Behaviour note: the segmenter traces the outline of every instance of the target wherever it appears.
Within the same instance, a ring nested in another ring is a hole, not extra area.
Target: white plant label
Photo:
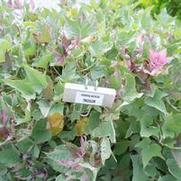
[[[116,93],[115,89],[101,87],[87,86],[85,88],[85,85],[69,83],[66,83],[65,85],[63,99],[64,102],[75,103],[86,104],[90,105],[94,105],[106,107],[112,107],[116,94]]]
[[[102,94],[98,94],[87,92],[81,92],[79,90],[76,94],[75,102],[77,103],[86,104],[93,105],[97,105],[102,106],[103,100],[104,99],[104,95]]]

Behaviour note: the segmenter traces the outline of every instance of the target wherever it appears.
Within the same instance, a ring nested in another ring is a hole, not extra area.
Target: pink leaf
[[[8,3],[7,3],[10,8],[13,8],[13,4],[12,0],[8,0]]]
[[[35,1],[34,0],[30,0],[29,3],[30,10],[33,11],[35,10]]]
[[[165,48],[164,50],[163,50],[159,52],[152,50],[150,50],[149,55],[149,71],[148,69],[149,74],[153,76],[158,74],[163,67],[164,65],[168,63],[167,58],[167,53]]]
[[[80,141],[80,146],[76,152],[76,154],[79,158],[83,158],[86,153],[86,143],[87,139],[86,136],[81,136]]]
[[[3,110],[1,116],[3,126],[5,127],[7,123],[8,118],[6,113],[7,112]]]
[[[72,160],[59,160],[58,163],[66,167],[67,167],[77,170],[82,170],[82,168],[79,163],[76,162]]]
[[[65,55],[61,55],[60,53],[56,52],[54,54],[56,61],[58,64],[59,65],[63,65],[65,60]]]
[[[21,0],[15,0],[14,3],[14,8],[17,9],[22,9],[23,7],[23,1]]]

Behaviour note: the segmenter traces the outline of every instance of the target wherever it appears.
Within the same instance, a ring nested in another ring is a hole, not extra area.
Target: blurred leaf
[[[152,5],[152,0],[140,0],[140,2],[143,6],[147,7]]]
[[[91,111],[89,118],[89,120],[87,126],[87,130],[91,133],[93,129],[94,129],[99,125],[100,121],[100,113],[96,111],[92,110],[94,111]]]
[[[113,45],[112,44],[108,42],[97,41],[93,43],[92,43],[90,47],[90,51],[93,57],[94,56],[97,56],[100,55],[98,56],[102,55],[107,52],[111,49]]]
[[[51,108],[52,104],[48,101],[42,100],[38,101],[37,103],[39,106],[39,108],[41,112],[44,117],[47,117]]]
[[[172,137],[173,138],[180,134],[181,132],[181,113],[176,113],[178,114],[174,113],[176,114],[169,114],[166,119],[164,123],[162,128],[163,132],[163,136],[164,138],[168,137]]]
[[[116,143],[114,150],[114,154],[119,155],[123,154],[128,148],[129,146],[129,141],[125,140],[121,140],[121,141]]]
[[[14,164],[18,164],[16,163],[20,162],[20,155],[17,150],[13,145],[9,145],[7,148],[3,148],[0,152],[0,163],[4,165],[4,166],[11,167],[16,165]]]
[[[129,43],[133,42],[133,37],[135,34],[135,32],[133,31],[126,31],[122,30],[124,31],[119,31],[117,38],[118,36],[118,42],[116,43],[120,43],[117,45],[121,46],[119,45],[131,44]]]
[[[131,156],[133,168],[133,176],[132,181],[144,181],[148,180],[148,178],[144,172],[140,159],[139,155],[133,155],[135,156]]]
[[[42,73],[37,70],[32,68],[27,65],[24,66],[24,67],[27,77],[27,78],[31,83],[33,87],[36,91],[38,93],[40,93],[44,87],[45,89],[48,84],[46,79],[46,75]]]
[[[30,41],[26,41],[23,43],[24,53],[25,57],[31,57],[35,55],[36,53],[36,45]]]
[[[47,159],[48,159],[47,161],[50,166],[51,164],[51,166],[54,170],[62,173],[66,173],[67,170],[68,172],[69,168],[65,168],[67,167],[61,165],[58,161],[63,160],[71,160],[72,158],[72,156],[69,151],[65,145],[60,145],[56,147],[52,152],[48,153],[47,154]]]
[[[58,176],[57,176],[55,181],[66,181],[66,179],[62,174]]]
[[[179,180],[181,177],[181,168],[179,167],[174,159],[168,159],[166,162],[169,170],[172,175]]]
[[[68,82],[72,82],[72,81],[77,79],[78,77],[78,75],[76,73],[76,68],[75,64],[70,62],[71,63],[66,64],[65,68],[63,69],[61,79],[63,79],[63,81]]]
[[[91,76],[93,80],[97,80],[105,76],[105,67],[100,65],[101,66],[97,65],[94,69],[91,70]]]
[[[105,161],[110,157],[112,153],[111,146],[109,139],[110,138],[104,137],[103,137],[101,141],[101,146],[100,144],[101,148],[101,155],[102,163],[105,164]]]
[[[160,129],[153,124],[153,118],[151,114],[145,113],[142,117],[140,121],[141,127],[141,129],[140,133],[142,137],[147,137],[154,136],[159,137]]]
[[[11,48],[11,42],[10,42],[6,39],[0,39],[0,48],[2,51],[6,51]]]
[[[166,175],[166,176],[161,177],[157,180],[160,181],[178,181],[176,178],[170,175]]]
[[[157,144],[153,143],[152,144],[150,140],[145,138],[146,139],[144,139],[136,145],[138,147],[142,149],[141,154],[142,155],[143,167],[145,168],[149,162],[153,157],[158,157],[163,158],[163,156],[161,154],[161,147]]]
[[[51,133],[47,130],[46,126],[47,128],[47,121],[45,120],[40,120],[36,122],[34,127],[32,131],[32,137],[35,141],[37,144],[45,142],[50,140],[51,138]]]
[[[53,94],[54,88],[53,82],[54,81],[50,80],[49,79],[47,87],[42,91],[42,94],[43,98],[50,100],[54,99],[53,98]]]
[[[22,140],[17,143],[17,146],[19,150],[23,153],[25,153],[29,151],[31,150],[29,149],[31,149],[33,145],[33,141],[31,139],[27,138],[26,138]]]
[[[154,96],[152,97],[148,97],[145,99],[145,103],[150,106],[153,107],[161,112],[165,114],[167,114],[167,111],[164,103],[162,99],[162,98],[166,96],[167,94],[164,93],[158,90],[156,90]]]
[[[76,38],[80,38],[81,39],[86,37],[92,34],[93,32],[94,34],[94,30],[93,26],[86,21],[82,22],[80,22],[76,20],[71,20],[67,18],[65,22],[65,24],[64,28],[65,34],[68,39]]]
[[[39,58],[32,64],[36,67],[42,68],[46,69],[49,63],[52,62],[53,58],[52,54],[49,52],[45,52],[45,55],[44,53],[41,57],[37,57]]]
[[[64,85],[60,80],[54,87],[54,100],[61,100],[63,97],[64,89]]]
[[[137,98],[140,98],[143,94],[144,93],[139,93],[137,92],[136,87],[135,78],[130,74],[126,74],[126,82],[124,90],[123,98],[125,102],[131,102]]]
[[[29,83],[28,81],[24,79],[25,80],[13,80],[7,79],[5,83],[11,87],[15,89],[21,93],[22,93],[22,96],[27,99],[35,99],[35,92],[30,81]]]
[[[70,130],[72,131],[62,131],[60,135],[59,136],[62,140],[67,141],[73,141],[75,139],[76,135],[75,130]]]
[[[99,126],[94,129],[91,133],[92,136],[95,137],[104,137],[109,136],[112,143],[115,143],[116,139],[115,141],[116,137],[115,139],[116,134],[115,136],[115,130],[113,124],[113,122],[111,121],[102,121],[99,125]]]
[[[178,148],[178,150],[172,150],[172,153],[179,167],[181,168],[181,152]]]
[[[64,105],[63,103],[59,102],[55,103],[51,106],[51,108],[49,112],[50,115],[58,112],[59,113],[62,115],[63,115]]]
[[[49,30],[50,30],[48,26],[44,26],[41,31],[42,32],[38,32],[34,33],[34,36],[36,43],[40,44],[45,43],[49,43],[51,40],[51,35]]]
[[[33,145],[35,146],[32,148],[32,154],[34,158],[38,158],[40,153],[40,150],[38,146],[37,145]]]
[[[0,39],[0,63],[3,62],[5,62],[5,55],[6,51],[8,51],[11,47],[11,43],[6,39]]]
[[[151,16],[150,13],[150,9],[146,9],[143,15],[141,20],[142,28],[148,31],[152,28],[153,21]]]

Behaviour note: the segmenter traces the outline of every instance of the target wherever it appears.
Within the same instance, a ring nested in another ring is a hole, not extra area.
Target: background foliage
[[[140,2],[114,0],[110,1],[104,0],[79,3],[67,0],[60,3],[60,12],[48,9],[35,10],[33,2],[23,5],[18,1],[1,2],[0,11],[1,16],[0,23],[0,117],[1,124],[0,131],[1,144],[0,151],[0,180],[52,180],[61,181],[65,180],[100,181],[150,181],[154,180],[163,181],[179,181],[181,177],[180,160],[181,107],[181,75],[180,71],[181,65],[180,61],[181,45],[181,25],[179,20],[168,15],[164,8],[159,15],[154,15],[154,20],[151,14],[151,8],[139,9]],[[65,82],[85,83],[86,77],[92,81],[98,80],[100,86],[115,88],[117,92],[115,103],[111,109],[74,104],[67,104],[62,101],[64,86]],[[167,50],[167,57],[163,56],[160,50]],[[153,63],[152,56],[162,63]],[[157,65],[155,69],[150,65]]]
[[[166,8],[168,13],[172,16],[176,16],[179,19],[181,19],[181,2],[178,0],[140,0],[139,3],[140,1],[140,6],[143,7],[147,7],[152,6],[152,12],[153,16],[155,14],[159,14],[163,8]]]
[[[155,16],[153,15],[158,14],[160,13],[162,9],[166,8],[167,11],[169,15],[177,17],[179,19],[181,19],[181,2],[178,0],[135,0],[135,2],[139,2],[139,7],[144,8],[148,7],[152,7],[152,15]]]

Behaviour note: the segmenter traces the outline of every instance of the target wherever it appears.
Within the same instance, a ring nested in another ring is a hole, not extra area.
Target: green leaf
[[[94,67],[95,68],[91,70],[91,76],[92,80],[97,80],[105,76],[105,66],[101,65],[96,65],[98,66]]]
[[[33,87],[36,91],[38,93],[40,93],[43,89],[47,87],[48,83],[46,79],[46,75],[42,73],[37,70],[32,68],[27,65],[24,65],[24,67],[27,77],[27,81],[28,79],[29,83],[30,81]]]
[[[76,73],[76,67],[75,63],[70,63],[69,61],[68,65],[67,63],[64,69],[63,68],[61,79],[65,82],[72,82],[72,81],[77,79],[78,77],[78,75]]]
[[[58,161],[63,160],[71,160],[72,158],[72,156],[70,152],[66,146],[67,145],[61,145],[57,146],[52,152],[46,154],[47,156],[48,161],[47,159],[47,161],[50,166],[56,171],[63,173],[64,173],[70,169],[64,166],[59,163],[58,162]]]
[[[139,122],[135,121],[132,121],[130,124],[129,128],[127,130],[126,134],[126,138],[130,137],[132,134],[139,133],[140,131],[140,127]]]
[[[10,42],[6,39],[0,39],[0,50],[4,51],[4,52],[11,48],[11,42]]]
[[[162,99],[162,98],[166,96],[167,94],[162,92],[158,90],[156,90],[154,96],[152,97],[147,97],[145,100],[145,104],[150,105],[148,106],[153,107],[161,112],[165,114],[167,114],[167,111],[164,103]]]
[[[174,114],[172,113],[168,115],[164,123],[162,128],[163,132],[163,138],[169,137],[173,138],[181,133],[181,113],[176,113]]]
[[[5,54],[1,49],[0,52],[0,63],[5,62]]]
[[[112,143],[115,143],[116,142],[116,138],[114,126],[112,121],[111,120],[109,121],[102,121],[97,128],[94,129],[91,134],[93,137],[104,137],[109,136]]]
[[[161,153],[161,148],[158,144],[152,143],[151,144],[151,140],[144,138],[146,139],[144,139],[136,145],[138,147],[142,149],[141,153],[142,157],[143,165],[144,168],[148,165],[149,161],[154,157],[158,157],[163,158],[162,154]]]
[[[54,100],[61,100],[63,97],[64,89],[64,85],[60,80],[54,87]]]
[[[153,22],[152,18],[150,14],[150,9],[146,9],[141,19],[142,28],[146,30],[147,31],[149,31],[151,29]],[[152,1],[150,0],[146,0],[146,2],[148,1]]]
[[[11,167],[15,165],[16,163],[20,162],[20,156],[17,150],[13,145],[9,145],[7,148],[3,148],[0,152],[0,163],[3,164],[5,165],[3,166]]]
[[[181,168],[181,152],[179,148],[178,150],[176,149],[171,151],[173,152],[172,153],[179,167]]]
[[[110,79],[110,87],[115,88],[113,89],[119,90],[120,86],[120,80],[118,78],[114,77],[111,76]]]
[[[90,179],[91,180],[95,181],[96,180],[99,169],[99,167],[95,167],[88,163],[89,162],[83,162],[85,163],[80,163],[80,165],[84,168],[88,169],[93,173],[88,175]]]
[[[51,133],[46,129],[47,123],[47,121],[45,120],[40,120],[36,122],[32,132],[32,137],[35,141],[35,142],[39,144],[40,143],[42,143],[50,140],[51,138]]]
[[[6,39],[0,39],[0,63],[3,62],[5,62],[5,55],[6,51],[8,51],[11,47],[11,43]]]
[[[101,141],[101,146],[100,144],[101,148],[101,159],[103,164],[105,164],[105,161],[110,157],[112,153],[111,146],[109,139],[110,138],[104,137],[103,137]]]
[[[29,41],[25,41],[23,44],[24,52],[25,57],[31,57],[35,55],[36,53],[36,46],[33,42]]]
[[[33,65],[33,66],[46,69],[48,65],[53,59],[53,57],[51,53],[49,52],[45,52],[42,56],[37,59],[37,60]]]
[[[70,38],[69,39],[77,37],[80,37],[81,35],[80,29],[80,25],[78,21],[74,21],[67,19],[65,24],[64,29],[66,37]]]
[[[98,117],[100,117],[100,113],[99,112],[92,110],[94,111],[91,111],[89,118],[88,124],[86,128],[88,131],[89,132],[91,133],[93,129],[94,129],[98,126],[100,122],[100,118]]]
[[[37,145],[33,145],[35,146],[32,148],[32,155],[34,158],[38,158],[40,153],[40,150],[38,146]]]
[[[31,139],[27,138],[26,138],[22,140],[17,143],[17,146],[19,150],[23,153],[25,153],[29,151],[31,150],[29,149],[31,149],[33,145],[33,141]]]
[[[145,112],[140,120],[141,128],[140,135],[143,137],[147,137],[154,136],[159,137],[160,129],[153,124],[153,118],[151,113],[150,115],[150,110],[149,112]]]
[[[55,181],[66,181],[67,180],[62,174],[58,176],[57,176]]]
[[[39,108],[41,112],[44,117],[47,117],[51,108],[52,104],[50,102],[43,100],[38,101],[37,103],[39,106]]]
[[[131,44],[129,43],[133,42],[134,38],[133,40],[133,35],[134,37],[135,33],[134,31],[130,31],[122,30],[121,32],[120,30],[117,36],[118,39],[117,42],[119,45]]]
[[[16,174],[17,176],[23,179],[23,178],[27,179],[25,178],[31,177],[29,176],[33,173],[30,171],[31,170],[25,167],[24,167],[20,169],[16,172]]]
[[[94,29],[92,25],[88,23],[88,21],[79,22],[78,20],[74,20],[66,19],[65,26],[64,25],[64,30],[65,34],[68,39],[77,38],[81,38],[81,39],[86,37],[92,34],[93,32],[94,34]]]
[[[148,179],[148,178],[145,173],[142,166],[140,159],[141,158],[137,155],[133,155],[135,156],[131,156],[133,167],[133,176],[132,181],[147,181]]]
[[[113,45],[112,44],[108,42],[104,42],[99,40],[100,41],[97,41],[91,44],[90,49],[90,53],[91,51],[92,56],[98,56],[102,55],[107,52],[111,49]]]
[[[124,101],[128,103],[131,102],[137,98],[139,98],[144,94],[142,93],[138,93],[136,89],[136,85],[134,76],[130,74],[127,73],[126,76],[126,83],[125,85],[123,97]]]
[[[31,82],[28,81],[24,79],[25,80],[12,80],[8,79],[5,81],[5,85],[6,84],[15,89],[21,93],[22,93],[22,96],[27,99],[35,99],[35,92],[31,83]]]
[[[152,177],[152,178],[156,177],[157,172],[157,168],[153,165],[155,164],[149,163],[151,164],[148,164],[144,170],[147,176]]]
[[[50,115],[57,112],[63,115],[64,105],[65,104],[58,102],[60,103],[56,103],[52,105],[50,110],[49,113]]]
[[[76,134],[75,130],[71,130],[73,131],[62,131],[60,135],[59,133],[60,140],[61,139],[65,141],[73,141],[75,139],[76,135]]]
[[[114,150],[114,154],[119,155],[123,154],[128,148],[129,146],[130,141],[126,140],[121,140],[121,141],[116,143]]]
[[[176,178],[171,175],[167,175],[162,177],[161,177],[157,180],[160,181],[178,181]]]
[[[0,63],[3,62],[5,62],[5,55],[6,51],[7,51],[11,48],[11,44],[10,40],[8,40],[4,38],[5,39],[0,39]]]
[[[157,144],[152,144],[150,145],[142,151],[143,166],[145,167],[153,157],[161,157],[162,159],[161,151],[161,147]]]
[[[179,167],[174,159],[169,159],[166,161],[168,168],[169,172],[176,178],[179,180],[181,177],[181,168]]]
[[[41,32],[36,33],[38,34],[35,33],[34,36],[35,39],[38,44],[49,43],[50,42],[52,37],[51,36],[50,32],[50,28],[45,24],[42,28],[40,24],[39,27]]]

